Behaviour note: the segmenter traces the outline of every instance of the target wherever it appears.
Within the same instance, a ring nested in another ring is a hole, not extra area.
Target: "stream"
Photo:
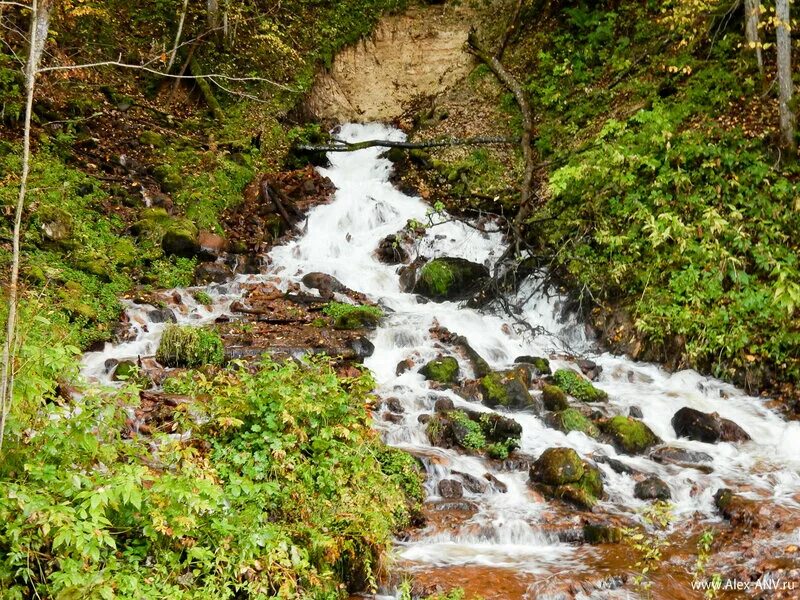
[[[643,421],[668,445],[711,455],[711,473],[672,464],[660,464],[645,456],[618,455],[613,447],[578,432],[566,434],[546,426],[541,418],[525,411],[507,411],[523,427],[520,454],[535,457],[551,446],[568,446],[584,457],[603,456],[620,460],[633,469],[660,477],[670,488],[676,521],[713,522],[720,519],[712,498],[717,489],[728,486],[741,495],[800,510],[800,424],[787,422],[757,399],[723,382],[688,370],[670,374],[657,366],[599,352],[577,319],[562,317],[562,299],[542,293],[534,280],[524,282],[518,293],[524,311],[516,317],[548,333],[535,336],[497,309],[473,310],[452,302],[420,302],[414,294],[401,292],[396,266],[382,264],[373,254],[381,239],[402,229],[411,218],[427,223],[431,208],[419,198],[402,193],[389,182],[392,163],[381,156],[382,148],[370,148],[355,152],[330,153],[330,167],[318,169],[338,188],[331,203],[311,209],[304,234],[269,252],[267,272],[261,275],[240,275],[226,284],[213,284],[204,289],[215,301],[211,308],[196,303],[189,293],[182,293],[182,305],[173,308],[179,323],[206,324],[227,313],[246,282],[279,278],[283,290],[309,272],[324,272],[378,302],[387,315],[371,337],[375,352],[364,363],[376,376],[378,396],[398,398],[403,407],[402,418],[389,421],[376,411],[375,425],[387,443],[422,457],[427,471],[426,485],[430,509],[447,504],[438,495],[438,482],[467,474],[485,482],[487,472],[503,484],[472,492],[465,486],[463,496],[444,526],[433,519],[427,527],[396,543],[397,566],[405,572],[478,573],[487,590],[506,577],[521,581],[522,588],[565,572],[576,574],[593,572],[599,560],[590,547],[568,543],[549,526],[555,516],[567,521],[573,515],[531,492],[527,469],[513,469],[496,461],[430,445],[420,415],[432,413],[436,399],[449,397],[456,406],[478,411],[491,411],[448,390],[433,390],[417,369],[442,352],[442,345],[429,330],[436,324],[463,336],[494,369],[509,368],[520,355],[549,356],[553,368],[578,368],[565,354],[589,358],[603,369],[595,384],[609,394],[609,402],[599,408],[607,415],[628,415],[631,408],[640,409]],[[502,233],[487,233],[438,213],[417,248],[423,257],[456,256],[490,266],[504,251]],[[109,382],[107,361],[154,355],[164,323],[153,322],[153,306],[128,304],[128,316],[136,332],[135,340],[84,355],[84,375],[92,381]],[[752,442],[708,444],[675,437],[671,417],[684,406],[717,413],[740,424],[752,438]],[[646,503],[634,496],[634,478],[600,462],[607,496],[595,510],[605,514],[634,518]],[[404,140],[403,132],[380,124],[349,125],[338,130],[338,137],[351,142],[368,139]],[[411,357],[416,366],[397,376],[397,363]],[[545,597],[508,590],[493,597]],[[459,357],[461,374],[474,375],[470,364]],[[603,590],[587,595],[600,598],[614,590]]]

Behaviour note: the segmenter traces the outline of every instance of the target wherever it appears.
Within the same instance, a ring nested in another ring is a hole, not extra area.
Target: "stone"
[[[586,359],[577,360],[577,364],[581,371],[588,379],[593,381],[597,379],[602,371],[602,367],[598,365],[593,361]]]
[[[652,475],[642,481],[636,483],[634,489],[634,497],[644,500],[657,500],[666,501],[671,499],[671,492],[669,487],[662,479]]]
[[[461,482],[453,479],[444,479],[439,482],[437,487],[439,494],[442,498],[450,500],[462,498],[463,496],[463,487]]]
[[[673,464],[678,466],[698,468],[702,470],[711,469],[703,463],[712,463],[713,457],[706,453],[676,447],[664,446],[655,450],[650,454],[650,458],[656,462],[663,464]]]
[[[384,403],[387,409],[388,410],[394,413],[401,414],[405,412],[405,408],[399,398],[393,397],[385,399]]]
[[[348,345],[349,347],[354,353],[357,360],[362,360],[373,355],[375,349],[374,345],[370,340],[363,336],[359,337],[350,341]]]
[[[542,387],[542,400],[545,408],[550,411],[556,412],[565,410],[569,408],[568,399],[566,393],[557,386],[548,384],[544,384]]]
[[[642,419],[643,417],[643,413],[642,411],[639,407],[633,406],[629,408],[628,415],[633,418]]]
[[[762,506],[759,501],[744,498],[733,493],[731,489],[721,488],[714,495],[715,504],[723,517],[731,522],[733,526],[746,529],[763,528],[776,525],[767,513],[769,512],[766,506]]]
[[[526,383],[529,377],[527,370],[518,367],[510,370],[494,372],[480,379],[480,386],[484,404],[492,408],[499,406],[508,408],[531,409],[535,414],[539,414],[543,411],[542,399],[531,396]]]
[[[750,437],[741,427],[731,420],[720,417],[717,413],[705,413],[689,407],[683,407],[675,413],[671,421],[673,427],[678,437],[685,437],[693,440],[708,443],[749,441]]]
[[[484,481],[473,475],[464,472],[453,470],[452,474],[460,477],[463,483],[463,487],[468,491],[475,494],[480,494],[486,492],[488,485]]]
[[[514,361],[516,363],[523,363],[533,365],[539,375],[547,375],[551,374],[551,370],[548,358],[525,355],[517,357]]]
[[[386,264],[400,264],[408,262],[409,258],[408,252],[403,247],[397,236],[392,234],[382,239],[376,251],[376,256],[379,261]]]
[[[140,369],[136,362],[132,360],[122,360],[115,365],[111,377],[112,381],[123,381],[135,385],[141,389],[147,389],[152,387],[153,383],[149,376]]]
[[[419,371],[427,380],[445,384],[457,384],[460,371],[458,361],[453,357],[447,357],[439,357],[428,362]]]
[[[413,359],[409,358],[399,361],[394,372],[398,377],[409,370],[413,367],[414,363]]]
[[[453,401],[449,398],[444,397],[440,397],[435,401],[434,408],[435,413],[442,413],[447,412],[454,409],[454,405]]]
[[[508,489],[508,486],[494,475],[488,472],[484,474],[484,478],[490,483],[492,488],[496,491],[500,493],[507,493]]]
[[[73,221],[71,215],[61,208],[55,207],[47,206],[39,209],[36,213],[41,229],[43,239],[48,242],[59,245],[62,245],[72,238],[73,230]]]
[[[618,543],[622,542],[624,536],[622,528],[616,526],[600,523],[586,523],[583,528],[583,542],[590,544],[599,544]]]
[[[212,283],[216,283],[221,284],[226,282],[233,278],[233,271],[226,264],[219,262],[204,262],[197,265],[194,272],[194,285],[206,285]]]
[[[555,413],[549,416],[547,420],[548,424],[554,428],[566,433],[577,431],[581,432],[592,438],[598,437],[600,433],[596,425],[579,411],[573,408],[569,408]]]
[[[627,454],[642,454],[652,447],[662,442],[646,424],[639,420],[623,416],[617,416],[600,423],[600,428],[608,442],[612,444],[618,451]]]
[[[442,257],[430,261],[420,268],[411,292],[438,302],[462,300],[469,298],[479,291],[484,283],[489,279],[490,274],[487,267],[458,257]]]
[[[215,260],[224,254],[227,249],[227,240],[223,237],[217,234],[205,231],[201,231],[198,236],[198,243],[200,251],[200,256],[208,260]]]
[[[194,235],[190,230],[178,229],[173,229],[164,233],[161,242],[162,249],[166,255],[173,255],[186,258],[191,258],[197,255],[199,251],[199,246]]]
[[[568,448],[549,448],[540,455],[529,472],[531,480],[547,485],[558,486],[579,481],[584,473],[584,465],[582,460],[575,450]]]
[[[167,307],[159,308],[148,311],[147,316],[152,323],[176,323],[177,319],[173,311]]]

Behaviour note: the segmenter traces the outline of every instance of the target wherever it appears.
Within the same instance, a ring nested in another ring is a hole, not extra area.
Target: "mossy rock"
[[[164,330],[156,355],[156,360],[164,366],[175,367],[196,367],[208,364],[222,364],[224,357],[224,346],[222,340],[217,332],[209,329],[188,326],[170,325]]]
[[[583,538],[586,543],[594,545],[597,544],[620,543],[624,539],[623,530],[619,527],[603,524],[596,524],[586,523],[583,528]]]
[[[37,211],[35,215],[40,227],[43,242],[52,246],[67,247],[74,245],[73,235],[74,229],[74,222],[72,216],[67,212],[59,207],[51,206],[44,206]]]
[[[165,233],[169,231],[185,231],[194,237],[198,237],[198,231],[195,225],[188,219],[181,217],[176,217],[169,214],[164,208],[158,207],[149,207],[142,210],[139,215],[139,220],[131,226],[131,231],[139,237],[143,237],[159,242]]]
[[[594,498],[600,498],[604,496],[603,475],[599,468],[587,462],[584,462],[584,472],[582,477],[574,485],[585,491]]]
[[[322,310],[325,314],[333,319],[333,325],[335,329],[347,330],[376,327],[383,315],[383,311],[378,306],[360,305],[353,305],[345,303],[331,302]]]
[[[531,468],[529,474],[532,481],[551,486],[559,486],[579,481],[584,473],[584,463],[576,451],[570,448],[555,447],[557,448],[549,448],[542,453]]]
[[[140,143],[158,148],[163,148],[166,146],[166,142],[164,136],[157,132],[147,130],[142,132],[139,137]]]
[[[548,375],[552,373],[548,358],[525,355],[526,356],[521,356],[515,359],[514,363],[523,363],[532,365],[540,375]]]
[[[114,381],[126,381],[135,385],[141,389],[147,389],[152,387],[153,383],[149,376],[145,373],[141,371],[135,362],[131,360],[124,360],[117,364],[110,378]]]
[[[105,256],[95,253],[79,254],[73,261],[74,266],[78,269],[86,273],[93,275],[103,281],[107,282],[111,281],[113,274],[115,270]]]
[[[480,386],[483,398],[484,404],[493,408],[499,406],[507,408],[531,408],[538,414],[541,410],[540,400],[531,396],[526,382],[528,378],[527,372],[521,368],[516,368],[511,370],[494,372],[480,379]]]
[[[453,384],[457,383],[460,370],[458,362],[454,357],[441,357],[430,361],[421,368],[419,372],[424,376],[426,380],[433,381],[444,384]]]
[[[573,408],[568,408],[554,414],[549,420],[553,427],[565,433],[573,431],[579,431],[590,437],[595,438],[599,436],[600,432],[597,426],[588,418],[578,410]]]
[[[600,423],[600,428],[610,442],[618,451],[628,454],[642,454],[652,447],[662,442],[644,422],[633,418],[624,416],[617,416]]]
[[[507,457],[510,452],[519,447],[522,430],[521,425],[512,419],[493,413],[484,413],[456,409],[433,415],[427,423],[426,432],[433,445],[447,448],[459,447],[469,451],[477,451],[486,450],[490,455]]]
[[[420,269],[418,277],[413,287],[412,292],[426,297],[437,302],[461,300],[468,298],[478,291],[489,276],[489,270],[484,266],[461,258],[451,257],[432,259]]]
[[[604,391],[597,388],[588,380],[578,373],[569,369],[559,369],[553,375],[553,381],[564,391],[580,401],[587,402],[603,402],[608,400],[608,394]]]
[[[158,165],[153,171],[154,177],[159,183],[161,190],[166,193],[173,193],[181,189],[183,185],[184,179],[180,172],[176,169],[168,165]]]
[[[542,388],[542,398],[545,409],[556,412],[565,410],[569,408],[568,398],[565,392],[557,386],[549,384],[544,384]]]

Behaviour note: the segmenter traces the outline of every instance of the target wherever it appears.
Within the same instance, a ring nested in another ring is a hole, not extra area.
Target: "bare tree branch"
[[[188,4],[188,0],[184,0],[175,40],[170,56],[167,67],[167,71],[171,70],[175,60],[179,46],[182,33],[187,12]]]

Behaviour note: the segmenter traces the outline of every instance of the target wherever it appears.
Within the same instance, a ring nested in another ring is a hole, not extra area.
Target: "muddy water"
[[[607,354],[596,355],[582,325],[560,317],[560,299],[544,295],[531,280],[520,289],[521,319],[547,333],[534,336],[498,311],[480,312],[451,303],[425,303],[400,289],[396,268],[380,263],[372,255],[380,239],[403,228],[409,219],[427,222],[430,210],[421,199],[401,193],[388,182],[392,164],[380,156],[380,149],[370,148],[358,152],[331,154],[329,168],[320,169],[338,188],[332,203],[311,209],[304,235],[271,251],[269,274],[243,277],[207,289],[216,302],[211,309],[194,304],[186,292],[179,322],[201,324],[226,313],[244,281],[278,277],[283,288],[309,272],[322,271],[379,302],[388,315],[372,336],[375,352],[365,363],[375,374],[379,395],[397,397],[405,408],[401,422],[389,422],[376,415],[375,425],[387,442],[420,456],[426,466],[431,526],[396,544],[396,568],[421,579],[463,585],[487,598],[592,597],[605,598],[627,593],[614,576],[631,569],[631,556],[624,546],[591,548],[562,541],[564,526],[580,527],[580,517],[572,511],[542,499],[529,488],[527,471],[500,469],[495,462],[430,445],[418,416],[432,412],[435,397],[448,396],[457,407],[489,411],[448,391],[433,392],[415,367],[398,376],[395,365],[410,357],[419,367],[443,350],[429,330],[437,324],[464,336],[494,369],[508,368],[519,355],[562,356],[567,351],[594,359],[603,369],[596,385],[609,393],[610,401],[599,409],[613,416],[639,407],[648,426],[669,445],[711,454],[713,472],[656,463],[645,457],[618,456],[613,448],[575,431],[567,435],[547,427],[538,416],[520,411],[510,415],[523,426],[521,453],[535,457],[550,446],[569,446],[585,457],[602,455],[618,459],[637,470],[657,475],[670,486],[677,522],[685,525],[677,535],[679,545],[691,545],[687,533],[719,519],[713,505],[713,493],[722,486],[746,490],[745,495],[792,510],[800,508],[800,424],[785,422],[758,400],[723,382],[688,371],[670,374],[658,367]],[[484,232],[438,215],[417,249],[422,257],[458,256],[490,266],[505,250],[501,234]],[[677,438],[669,420],[683,405],[717,413],[738,423],[753,437],[748,443],[711,445]],[[137,331],[136,340],[85,355],[85,374],[105,380],[105,360],[153,355],[163,325],[152,322],[149,306],[131,306],[129,316]],[[454,470],[482,479],[489,472],[507,487],[507,491],[465,492],[466,505],[456,514],[436,516],[438,481],[453,477]],[[597,510],[602,515],[635,519],[645,503],[633,496],[634,480],[601,464],[607,496]],[[342,126],[338,136],[349,141],[379,138],[400,140],[404,134],[380,124]],[[656,597],[682,597],[689,579],[666,574]],[[553,368],[577,368],[571,361],[551,358]],[[461,361],[461,374],[473,376],[469,363]]]

